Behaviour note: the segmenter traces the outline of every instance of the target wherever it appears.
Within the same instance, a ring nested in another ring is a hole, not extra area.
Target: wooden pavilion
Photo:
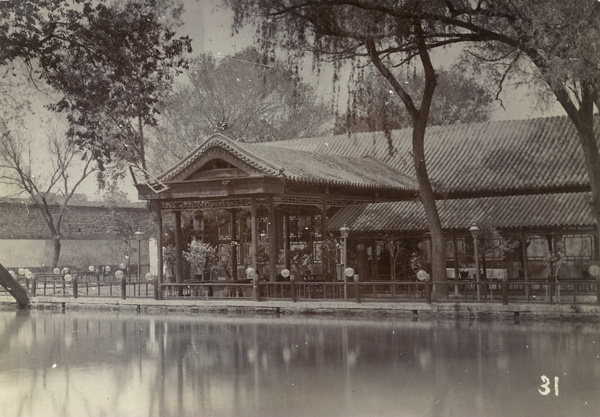
[[[237,249],[240,245],[238,232],[246,229],[239,212],[249,213],[249,264],[256,269],[260,239],[264,236],[268,244],[268,262],[269,279],[275,282],[279,255],[283,252],[284,264],[289,268],[289,255],[292,230],[290,217],[306,216],[308,221],[301,224],[308,244],[326,239],[329,218],[340,208],[359,203],[405,200],[416,196],[417,187],[414,179],[372,157],[358,157],[335,155],[319,155],[311,152],[274,147],[263,144],[238,143],[220,134],[214,134],[195,150],[152,182],[137,184],[140,197],[149,201],[157,215],[160,239],[157,246],[161,247],[163,217],[170,212],[174,216],[176,248],[175,274],[178,282],[182,282],[184,242],[181,237],[181,211],[195,211],[200,218],[202,210],[225,210],[230,214],[231,224],[232,278],[237,280]],[[163,282],[162,254],[159,250],[158,259],[159,282]]]

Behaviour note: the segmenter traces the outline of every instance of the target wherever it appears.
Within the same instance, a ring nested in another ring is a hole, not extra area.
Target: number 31
[[[542,382],[543,382],[538,390],[540,394],[545,396],[550,394],[552,390],[551,391],[550,385],[551,381],[547,376],[543,375],[541,376]],[[554,392],[555,396],[559,396],[559,377],[555,376],[554,379]]]

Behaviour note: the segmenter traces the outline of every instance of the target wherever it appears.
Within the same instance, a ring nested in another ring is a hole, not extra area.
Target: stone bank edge
[[[31,300],[30,309],[35,310],[55,309],[60,310],[90,310],[154,312],[264,314],[350,316],[405,316],[430,319],[441,318],[503,320],[501,319],[532,320],[560,319],[559,320],[600,322],[600,306],[581,304],[523,304],[517,303],[505,305],[499,303],[435,302],[431,304],[419,303],[353,303],[345,301],[307,302],[296,302],[275,300],[259,302],[247,300],[181,300],[113,299],[109,300],[90,298],[80,299],[49,297],[40,296]],[[6,306],[17,303],[0,302]]]

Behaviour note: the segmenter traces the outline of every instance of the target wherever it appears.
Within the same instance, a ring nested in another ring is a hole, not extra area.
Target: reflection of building
[[[349,261],[364,279],[389,279],[393,270],[399,279],[412,277],[411,262],[427,269],[429,247],[426,222],[421,205],[415,201],[418,194],[411,157],[411,130],[397,130],[387,136],[381,132],[312,138],[270,143],[236,143],[221,135],[214,135],[151,184],[138,184],[139,196],[152,202],[155,210],[161,214],[174,213],[177,225],[183,211],[223,210],[236,227],[225,227],[222,236],[236,242],[240,250],[234,257],[240,264],[257,266],[261,244],[264,251],[265,273],[274,281],[276,272],[284,266],[292,267],[293,248],[305,247],[312,263],[318,263],[324,229],[335,237],[344,223],[350,227]],[[488,269],[490,277],[529,278],[548,277],[546,257],[558,247],[563,247],[566,261],[561,275],[576,278],[584,276],[587,266],[598,259],[598,244],[595,225],[588,205],[589,185],[576,132],[567,118],[554,117],[529,120],[493,122],[428,128],[426,151],[429,174],[437,193],[440,216],[448,238],[448,266],[450,275],[472,269],[473,249],[468,227],[474,221],[482,228],[483,267]]]
[[[58,266],[68,266],[78,270],[87,269],[89,265],[100,266],[127,264],[128,255],[130,265],[137,265],[137,257],[138,244],[133,233],[139,228],[146,233],[140,246],[141,252],[142,270],[148,271],[148,238],[152,238],[154,230],[150,215],[145,204],[131,203],[113,207],[97,202],[84,202],[68,206],[62,222],[61,231],[61,252]],[[28,199],[2,199],[0,203],[0,263],[8,268],[30,267],[43,269],[49,267],[53,253],[52,236],[44,219],[37,208]],[[59,205],[51,205],[50,210],[55,216],[59,209]]]

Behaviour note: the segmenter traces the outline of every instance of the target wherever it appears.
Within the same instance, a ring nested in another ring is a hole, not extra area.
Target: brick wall
[[[100,266],[126,264],[137,265],[138,259],[138,240],[123,241],[115,240],[77,240],[61,239],[61,252],[58,266],[62,268],[66,266],[78,271],[86,270],[89,265]],[[53,254],[53,244],[52,240],[30,239],[0,239],[0,263],[7,268],[29,268],[33,270],[49,270]],[[147,238],[140,242],[140,260],[143,272],[148,272],[149,264],[149,242]]]
[[[107,239],[115,238],[125,232],[125,228],[139,229],[145,232],[147,237],[151,237],[155,232],[153,221],[154,215],[147,209],[143,203],[124,207],[115,207],[96,205],[92,205],[68,206],[64,215],[61,228],[61,238],[78,240]],[[0,202],[0,239],[53,239],[50,230],[38,208],[25,200],[13,200],[9,202]],[[51,212],[55,217],[59,212],[59,206],[52,206]]]
[[[133,233],[139,229],[145,233],[140,244],[142,263],[148,272],[148,240],[156,236],[156,227],[153,221],[154,215],[149,211],[144,203],[127,205],[122,207],[103,206],[98,203],[68,207],[64,216],[61,229],[61,252],[58,264],[79,268],[85,268],[89,265],[115,265],[127,261],[126,255],[130,255],[132,263],[137,263],[137,241]],[[0,262],[6,267],[27,267],[46,268],[50,266],[53,253],[52,235],[39,209],[26,200],[0,201]],[[58,214],[59,206],[53,206],[51,211],[53,215]]]

